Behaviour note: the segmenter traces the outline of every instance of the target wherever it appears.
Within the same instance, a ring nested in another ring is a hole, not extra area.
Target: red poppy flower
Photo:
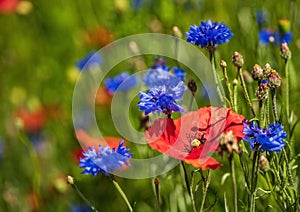
[[[151,148],[159,151],[160,152],[183,161],[196,167],[204,170],[208,168],[215,169],[222,165],[213,158],[209,156],[219,148],[219,138],[222,133],[232,131],[237,140],[240,141],[243,136],[243,121],[245,118],[241,115],[235,113],[230,109],[210,106],[199,109],[198,111],[188,112],[178,119],[174,120],[166,118],[162,118],[155,121],[152,127],[146,131],[145,139],[147,140]]]
[[[21,123],[25,132],[28,133],[33,133],[37,132],[42,129],[45,124],[46,120],[46,115],[47,117],[46,111],[42,108],[38,109],[34,111],[31,111],[25,108],[21,108],[16,112],[15,116]]]

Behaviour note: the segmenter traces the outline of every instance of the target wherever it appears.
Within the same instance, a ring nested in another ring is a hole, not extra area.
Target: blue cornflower
[[[184,92],[187,88],[186,87],[183,80],[181,80],[185,78],[185,74],[183,70],[176,67],[174,67],[174,74],[171,73],[171,68],[167,68],[166,66],[157,66],[159,67],[149,69],[147,73],[143,76],[143,83],[148,87],[151,89],[157,89],[172,97],[176,101],[181,101]]]
[[[278,32],[274,32],[271,30],[267,29],[263,29],[259,31],[259,40],[261,45],[266,45],[270,43],[274,43],[279,45],[280,44],[283,42],[290,43],[292,39],[292,35],[291,32],[288,32],[282,35],[282,34]]]
[[[141,111],[145,111],[146,116],[148,113],[152,112],[157,112],[159,115],[161,111],[162,112],[166,114],[170,114],[173,112],[184,112],[183,108],[178,105],[172,96],[169,95],[158,89],[153,89],[146,92],[147,93],[141,92],[140,93],[140,101],[138,102],[138,106],[139,106]]]
[[[108,146],[104,147],[100,145],[99,147],[99,151],[98,151],[93,147],[88,149],[87,151],[83,152],[84,158],[80,158],[79,168],[85,168],[85,170],[81,173],[84,174],[91,174],[94,176],[103,173],[107,175],[111,172],[116,170],[121,169],[123,164],[129,166],[131,165],[127,162],[132,156],[132,154],[129,154],[130,149],[129,149],[124,146],[123,147],[124,142],[125,141],[121,140],[117,149],[113,148],[112,149]]]
[[[100,54],[94,51],[93,51],[90,53],[85,57],[77,62],[76,65],[81,71],[85,68],[89,68],[88,67],[100,65],[102,62],[102,57],[99,55]]]
[[[90,208],[90,206],[84,204],[80,205],[79,204],[77,205],[71,205],[70,212],[90,212],[94,211]]]
[[[118,90],[117,89],[124,92],[129,90],[136,86],[138,82],[138,80],[136,76],[134,75],[132,76],[127,73],[128,72],[124,72],[112,78],[109,78],[105,79],[105,83],[104,81],[105,86],[109,93],[113,94],[114,93]]]
[[[282,149],[286,144],[283,140],[285,139],[287,135],[285,131],[283,131],[283,126],[278,123],[274,123],[270,124],[269,125],[268,129],[258,127],[255,123],[257,122],[251,120],[250,125],[246,120],[244,123],[244,128],[243,132],[246,136],[242,139],[250,143],[251,149],[254,150],[254,147],[255,143],[259,143],[261,146],[261,150],[262,152],[267,151],[272,152],[270,151],[280,152]]]
[[[201,22],[200,26],[194,25],[195,26],[190,26],[190,31],[186,33],[187,38],[187,42],[193,43],[194,44],[198,46],[200,45],[203,48],[212,48],[214,49],[218,44],[227,43],[229,42],[229,40],[233,35],[229,28],[222,22],[223,23],[218,24],[218,22],[213,22],[210,20],[206,21],[208,22]]]
[[[264,26],[267,22],[268,17],[268,13],[264,10],[262,9],[258,9],[256,12],[256,21],[259,27],[260,27]]]

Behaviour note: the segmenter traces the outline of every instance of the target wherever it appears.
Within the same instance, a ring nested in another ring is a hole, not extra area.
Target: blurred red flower
[[[22,127],[26,133],[34,133],[42,129],[46,121],[46,118],[47,114],[45,109],[41,108],[34,111],[30,111],[29,109],[25,108],[21,108],[16,111],[15,116],[18,121],[20,121],[20,123]]]
[[[16,11],[19,1],[20,0],[0,0],[0,13],[12,13]]]
[[[112,32],[105,28],[101,26],[95,27],[97,28],[87,30],[85,34],[84,35],[84,39],[87,44],[91,46],[103,47],[104,46],[110,43],[114,40],[114,36]]]
[[[240,141],[243,136],[243,121],[245,118],[241,115],[235,113],[230,109],[210,106],[199,109],[198,111],[188,112],[178,119],[174,120],[166,118],[161,118],[155,121],[152,127],[146,131],[145,138],[152,149],[156,149],[160,152],[183,161],[196,167],[204,170],[208,168],[215,169],[222,165],[213,158],[209,156],[219,148],[219,138],[223,132],[227,132],[232,131],[237,140]]]

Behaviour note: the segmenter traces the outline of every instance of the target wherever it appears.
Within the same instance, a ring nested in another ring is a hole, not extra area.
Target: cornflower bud
[[[242,55],[240,53],[236,52],[235,51],[232,57],[232,61],[233,65],[237,67],[237,68],[241,68],[244,64],[244,60]]]
[[[255,64],[252,71],[252,76],[254,80],[258,80],[258,81],[262,80],[264,75],[264,71],[260,65],[256,64]]]

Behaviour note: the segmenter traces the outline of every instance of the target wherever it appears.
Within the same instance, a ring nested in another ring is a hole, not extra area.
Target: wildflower
[[[283,131],[283,126],[278,123],[275,123],[269,124],[268,129],[262,128],[258,126],[257,126],[255,121],[250,121],[252,122],[245,121],[244,124],[244,128],[243,132],[246,136],[242,139],[250,143],[250,146],[253,151],[254,149],[254,145],[258,143],[261,147],[261,152],[267,151],[272,152],[270,151],[280,152],[282,149],[286,144],[283,140],[285,139],[287,135],[285,131]]]
[[[112,42],[113,41],[115,36],[114,35],[111,31],[102,26],[97,26],[97,27],[90,29],[87,30],[84,34],[84,40],[87,45],[98,48],[101,47],[102,47]]]
[[[147,115],[151,112],[158,112],[159,115],[161,111],[162,112],[168,115],[169,115],[173,112],[184,112],[183,108],[178,105],[175,100],[172,96],[165,93],[165,92],[158,89],[153,89],[145,93],[144,92],[140,92],[140,101],[138,102],[138,106],[139,106],[141,111],[145,111],[145,115]]]
[[[108,91],[110,94],[114,94],[117,90],[123,91],[123,92],[127,91],[131,89],[137,85],[138,81],[137,77],[135,75],[131,76],[126,72],[124,72],[112,78],[109,78],[105,79],[105,86]]]
[[[209,168],[214,169],[218,168],[221,164],[217,162],[214,158],[209,156],[218,149],[219,145],[218,139],[222,133],[232,131],[234,137],[239,142],[244,135],[242,132],[244,116],[235,113],[230,109],[210,106],[202,108],[197,111],[189,112],[180,117],[179,119],[175,120],[164,118],[157,119],[154,123],[151,128],[146,131],[145,138],[151,148],[157,150],[162,153],[178,159],[192,165],[197,168],[205,169]]]
[[[102,58],[97,52],[93,51],[92,52],[87,55],[87,56],[80,60],[76,63],[77,68],[81,70],[80,71],[84,70],[85,68],[89,68],[93,66],[97,66],[101,64],[102,62]]]
[[[268,17],[268,13],[265,11],[261,9],[260,9],[256,11],[256,21],[259,27],[261,27],[265,25],[267,21]]]
[[[235,51],[232,57],[232,62],[234,65],[235,66],[238,68],[240,68],[244,65],[244,61],[243,57],[240,53],[236,52]]]
[[[19,3],[20,3],[19,0],[1,0],[0,3],[0,13],[4,13],[2,14],[6,13],[6,14],[15,12]]]
[[[197,84],[196,83],[193,79],[189,79],[188,83],[188,87],[190,91],[191,91],[193,95],[196,93],[197,89]]]
[[[254,80],[258,80],[258,81],[262,80],[264,75],[264,71],[260,65],[256,64],[255,64],[252,70],[252,76]]]
[[[291,57],[291,52],[289,48],[287,43],[285,42],[284,42],[281,44],[280,53],[281,58],[285,60],[286,61],[290,59]]]
[[[284,41],[288,43],[292,40],[292,36],[291,32],[289,32],[282,34],[278,32],[275,32],[269,29],[263,29],[259,31],[259,40],[261,45],[266,45],[270,43],[280,44]]]
[[[268,159],[263,155],[261,157],[260,155],[259,162],[259,169],[264,172],[265,172],[269,171],[270,167]]]
[[[234,136],[232,131],[230,131],[226,133],[222,133],[220,140],[220,147],[218,151],[221,156],[223,156],[223,152],[227,152],[229,157],[232,156],[233,152],[240,153],[240,148],[239,148],[237,139]]]
[[[229,28],[222,22],[223,23],[218,24],[218,22],[213,22],[210,20],[206,21],[208,22],[201,22],[200,26],[194,25],[195,26],[190,26],[190,31],[186,33],[187,38],[187,42],[193,43],[197,46],[201,45],[201,48],[205,48],[209,50],[214,50],[218,44],[227,43],[229,42],[229,40],[233,35]]]
[[[122,168],[122,165],[130,166],[131,165],[127,162],[132,156],[132,154],[129,154],[129,149],[124,146],[123,147],[124,142],[125,141],[121,140],[117,149],[113,148],[107,147],[109,146],[104,147],[100,145],[99,146],[99,151],[97,151],[94,147],[90,147],[87,151],[83,152],[84,158],[80,158],[79,168],[84,168],[84,170],[81,174],[91,174],[94,176],[103,173],[107,175],[109,174],[109,172],[115,171]]]
[[[266,75],[268,83],[268,87],[272,89],[274,89],[278,87],[280,87],[281,83],[281,78],[276,70],[272,69],[266,74]]]
[[[263,80],[262,80],[256,91],[256,96],[259,101],[261,101],[268,98],[268,89],[267,80],[265,79]]]

